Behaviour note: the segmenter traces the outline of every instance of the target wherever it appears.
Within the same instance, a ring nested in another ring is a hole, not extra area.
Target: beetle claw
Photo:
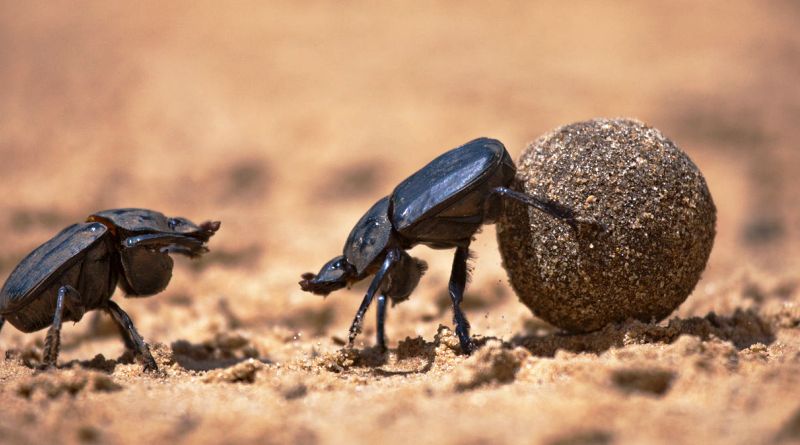
[[[155,360],[149,351],[148,347],[141,356],[143,364],[143,372],[151,372],[156,373],[160,372],[159,368]],[[147,347],[147,345],[144,346]]]
[[[148,373],[150,372],[155,373],[159,373],[160,371],[157,365],[156,365],[154,361],[153,363],[145,363],[143,366],[143,372]]]

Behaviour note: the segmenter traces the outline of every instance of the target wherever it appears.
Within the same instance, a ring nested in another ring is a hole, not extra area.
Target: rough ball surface
[[[575,210],[580,217],[595,219],[607,228],[599,233],[580,225],[578,230],[537,210],[509,201],[498,224],[498,241],[505,269],[520,300],[542,319],[565,330],[579,332],[597,330],[609,323],[633,318],[648,322],[664,319],[686,299],[697,283],[709,257],[715,234],[716,210],[703,176],[686,154],[657,130],[638,121],[626,119],[597,119],[564,126],[541,137],[526,148],[520,157],[514,189],[552,200]]]

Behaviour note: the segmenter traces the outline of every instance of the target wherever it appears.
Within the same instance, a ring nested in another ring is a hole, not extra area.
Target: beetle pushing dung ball
[[[324,265],[318,274],[305,273],[299,284],[304,291],[324,295],[375,275],[348,331],[350,346],[359,332],[367,309],[377,294],[377,346],[385,351],[384,325],[387,297],[395,303],[408,299],[426,269],[425,263],[404,252],[419,243],[435,249],[456,249],[449,284],[455,328],[463,353],[473,352],[468,322],[460,307],[467,279],[470,241],[482,225],[501,221],[497,237],[509,277],[522,302],[547,321],[569,331],[584,332],[598,329],[608,323],[633,318],[649,321],[663,319],[687,297],[698,280],[708,258],[714,237],[715,209],[702,175],[683,152],[656,130],[631,120],[597,120],[567,126],[545,137],[524,153],[519,172],[501,142],[482,137],[445,153],[402,182],[364,214],[352,230],[341,254]]]
[[[469,324],[460,306],[467,281],[469,246],[475,233],[485,224],[493,223],[501,216],[505,202],[511,201],[528,206],[577,232],[581,227],[600,226],[575,214],[572,210],[553,201],[508,189],[515,176],[516,168],[503,144],[494,139],[480,138],[445,153],[399,184],[390,195],[381,199],[366,212],[352,230],[345,244],[342,255],[335,257],[323,266],[318,274],[305,273],[299,283],[304,291],[325,295],[373,275],[372,281],[351,325],[348,338],[351,345],[360,331],[364,316],[373,299],[377,294],[377,346],[385,351],[384,326],[387,297],[395,303],[408,299],[427,267],[423,261],[411,257],[404,251],[420,244],[436,249],[454,248],[455,252],[449,284],[455,328],[463,353],[471,353],[474,348],[469,332]]]
[[[0,292],[0,330],[5,320],[21,331],[28,333],[50,326],[46,337],[42,363],[47,367],[55,366],[60,346],[60,332],[63,321],[79,321],[86,311],[100,309],[108,312],[119,328],[125,345],[143,361],[145,370],[158,370],[157,365],[141,335],[136,330],[131,319],[111,298],[117,285],[129,296],[142,297],[156,294],[165,289],[171,279],[173,262],[168,254],[175,253],[194,258],[208,252],[206,244],[219,228],[221,223],[209,221],[198,226],[184,218],[169,218],[156,211],[141,209],[118,209],[99,212],[90,216],[86,222],[72,225],[33,251],[14,269]]]
[[[648,321],[664,319],[690,294],[705,267],[715,236],[715,208],[703,177],[688,157],[656,130],[637,121],[599,119],[565,126],[539,139],[524,151],[518,171],[502,143],[483,137],[444,153],[399,184],[390,194],[377,201],[355,224],[340,254],[325,264],[317,274],[302,274],[301,289],[322,296],[373,276],[349,330],[349,345],[355,341],[372,300],[377,298],[377,347],[386,351],[384,328],[387,299],[397,304],[409,298],[426,270],[427,264],[405,252],[420,243],[434,249],[455,249],[449,284],[455,330],[464,354],[474,350],[467,319],[460,306],[468,277],[469,245],[482,225],[498,222],[498,243],[510,281],[520,298],[536,315],[565,330],[579,332],[601,329],[605,324],[632,318]],[[146,370],[158,367],[127,314],[110,299],[117,284],[130,296],[149,296],[164,290],[172,276],[171,252],[196,258],[207,251],[206,244],[219,228],[220,222],[207,222],[198,226],[183,218],[168,218],[154,210],[120,209],[94,213],[85,223],[72,225],[28,255],[14,270],[0,292],[0,329],[5,320],[26,333],[50,326],[45,342],[43,362],[47,366],[56,365],[61,325],[66,320],[79,321],[87,310],[101,309],[109,313],[119,327],[125,344],[142,359]]]

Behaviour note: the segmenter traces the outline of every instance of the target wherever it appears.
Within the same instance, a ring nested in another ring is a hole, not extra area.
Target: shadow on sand
[[[671,319],[665,324],[644,323],[633,319],[623,323],[608,325],[601,330],[582,334],[571,334],[558,332],[541,335],[526,335],[516,336],[509,341],[510,345],[524,347],[534,355],[542,357],[553,357],[558,350],[565,350],[573,352],[583,352],[600,353],[614,347],[621,347],[632,344],[661,343],[672,343],[683,335],[694,336],[704,340],[714,337],[730,342],[739,350],[745,349],[757,343],[771,344],[775,339],[771,325],[754,311],[737,309],[731,316],[720,316],[712,312],[703,317],[677,318]]]

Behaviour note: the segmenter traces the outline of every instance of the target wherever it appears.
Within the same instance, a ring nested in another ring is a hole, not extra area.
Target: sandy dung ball
[[[605,226],[605,232],[572,228],[567,224],[537,210],[513,203],[508,204],[497,230],[500,250],[510,281],[521,301],[542,319],[565,330],[579,332],[597,330],[609,323],[633,318],[648,322],[664,319],[686,299],[697,283],[709,257],[715,234],[716,210],[703,176],[686,154],[657,130],[638,121],[625,119],[596,119],[564,126],[536,140],[525,149],[518,163],[514,189],[536,196],[543,197],[574,209],[581,218],[591,218]]]

